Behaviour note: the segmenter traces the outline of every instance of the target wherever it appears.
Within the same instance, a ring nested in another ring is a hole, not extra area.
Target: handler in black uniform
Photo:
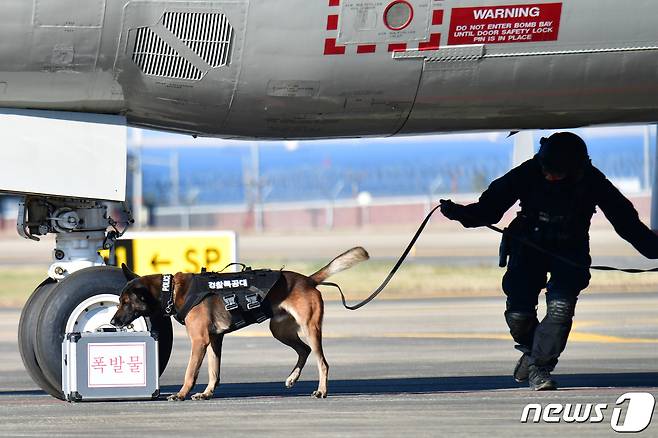
[[[447,218],[458,221],[466,227],[476,227],[499,222],[507,210],[520,200],[521,209],[505,233],[526,239],[579,265],[575,266],[540,252],[510,237],[505,237],[501,247],[508,247],[509,260],[502,286],[507,297],[505,318],[517,348],[523,353],[514,370],[514,378],[519,382],[529,380],[530,388],[537,390],[557,389],[556,383],[550,375],[566,345],[579,292],[588,286],[590,276],[588,267],[591,263],[589,244],[589,226],[595,207],[599,206],[618,234],[647,258],[658,259],[658,236],[641,222],[633,206],[590,161],[584,141],[573,133],[561,132],[542,139],[538,154],[493,182],[475,203],[465,206],[441,199],[441,211]],[[537,318],[538,295],[546,287],[547,314],[540,323]]]

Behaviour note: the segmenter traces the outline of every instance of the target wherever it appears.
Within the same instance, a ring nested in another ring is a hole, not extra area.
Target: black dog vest
[[[267,269],[254,270],[246,269],[241,272],[233,273],[202,272],[193,276],[191,285],[181,309],[177,309],[174,316],[182,325],[190,310],[208,296],[215,295],[219,297],[220,301],[231,316],[231,324],[227,332],[235,331],[254,323],[260,323],[272,317],[272,308],[267,296],[272,288],[281,277],[281,272]]]

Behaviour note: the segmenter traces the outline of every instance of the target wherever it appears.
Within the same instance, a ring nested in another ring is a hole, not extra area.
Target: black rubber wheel
[[[21,357],[26,370],[31,378],[38,386],[49,394],[54,395],[59,392],[57,388],[53,387],[45,377],[37,361],[35,350],[37,323],[42,307],[48,295],[57,284],[54,280],[48,278],[37,287],[24,305],[19,322],[18,335],[18,344]]]
[[[36,345],[35,350],[37,361],[47,381],[59,391],[54,396],[63,400],[61,372],[61,345],[63,341],[67,322],[71,314],[80,303],[95,295],[108,294],[118,295],[125,284],[126,280],[120,268],[102,266],[83,269],[72,274],[61,281],[52,290],[43,306],[39,316],[36,331]],[[159,364],[160,375],[165,371],[170,356],[173,342],[173,333],[170,319],[163,316],[150,319],[151,332],[158,333]]]

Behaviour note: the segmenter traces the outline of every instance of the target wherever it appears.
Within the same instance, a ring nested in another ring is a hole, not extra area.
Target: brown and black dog
[[[368,253],[362,247],[355,247],[338,256],[320,270],[310,276],[283,270],[281,277],[268,294],[273,315],[270,321],[270,331],[276,339],[294,349],[298,355],[297,363],[284,383],[290,389],[297,381],[311,351],[316,354],[319,372],[319,382],[317,390],[312,393],[312,397],[323,398],[327,396],[327,376],[329,367],[324,355],[322,345],[322,326],[324,303],[317,285],[330,276],[368,259]],[[183,385],[178,393],[168,396],[170,401],[183,401],[195,384],[201,364],[210,344],[208,367],[209,381],[205,390],[192,396],[193,400],[211,399],[219,382],[223,336],[230,324],[231,316],[218,296],[212,294],[191,310],[185,318],[185,324],[191,343],[191,353]],[[163,275],[157,274],[140,277],[123,265],[123,270],[128,282],[121,293],[118,309],[112,320],[112,324],[121,329],[139,317],[164,314],[166,304],[160,300]],[[173,278],[174,304],[179,310],[183,304],[193,274],[178,273]]]

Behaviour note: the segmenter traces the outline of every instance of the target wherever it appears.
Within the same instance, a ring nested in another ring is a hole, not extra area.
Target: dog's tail
[[[361,247],[355,247],[338,256],[335,258],[325,266],[310,276],[311,279],[318,283],[322,282],[332,275],[350,268],[355,265],[361,262],[369,259],[369,255],[365,249]]]

